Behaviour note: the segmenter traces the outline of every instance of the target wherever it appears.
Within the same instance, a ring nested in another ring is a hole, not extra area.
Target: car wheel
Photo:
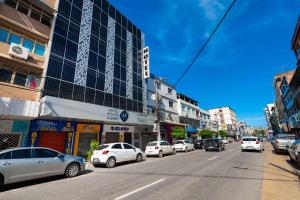
[[[159,158],[163,157],[163,152],[161,151],[160,150],[158,156]]]
[[[96,168],[100,167],[100,165],[98,164],[94,164],[92,165]]]
[[[208,151],[208,149],[205,149],[205,151]]]
[[[110,157],[110,159],[109,157],[106,163],[106,167],[108,168],[112,168],[115,167],[116,163],[116,159],[114,157]]]
[[[295,159],[294,161],[291,156],[290,157],[290,153],[289,155],[290,161],[293,163],[295,163]]]
[[[78,175],[80,171],[80,167],[79,164],[75,163],[71,163],[67,168],[65,172],[65,176],[69,178],[74,177]]]
[[[4,178],[1,174],[0,176],[0,185],[1,187],[4,183]]]
[[[137,154],[136,158],[136,162],[141,162],[143,158],[142,155],[143,154],[138,153],[140,154]]]

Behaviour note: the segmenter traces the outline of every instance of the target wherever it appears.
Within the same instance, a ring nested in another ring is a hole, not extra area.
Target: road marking
[[[231,152],[234,150],[232,149],[230,150],[228,151]]]
[[[210,162],[210,160],[214,160],[214,159],[218,158],[218,156],[214,156],[214,157],[208,159]]]
[[[116,198],[114,199],[116,200],[120,200],[129,196],[138,192],[154,185],[166,180],[165,178],[161,179],[160,179],[152,183],[142,187],[130,192]]]

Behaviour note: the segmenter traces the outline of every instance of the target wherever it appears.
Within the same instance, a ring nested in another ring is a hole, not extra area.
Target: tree
[[[200,131],[198,135],[203,139],[207,139],[215,137],[214,136],[213,132],[209,130],[205,130],[205,129],[201,131]]]
[[[98,141],[94,140],[93,139],[90,143],[90,149],[91,150],[87,151],[87,159],[89,162],[94,151],[98,149],[100,144],[99,143]]]
[[[180,127],[176,127],[172,129],[172,137],[176,139],[185,139],[186,135],[186,133],[184,129]]]
[[[221,129],[218,133],[218,135],[222,138],[227,138],[228,136],[227,132],[222,130]]]

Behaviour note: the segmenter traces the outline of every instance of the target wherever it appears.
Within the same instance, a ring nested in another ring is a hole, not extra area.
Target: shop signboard
[[[103,128],[103,132],[107,133],[108,132],[117,133],[121,132],[128,133],[126,132],[130,133],[128,132],[133,133],[134,131],[134,126],[118,125],[112,125],[104,124]]]
[[[143,69],[144,77],[145,79],[150,77],[150,71],[149,56],[149,47],[145,47],[143,50],[143,65],[144,71]]]

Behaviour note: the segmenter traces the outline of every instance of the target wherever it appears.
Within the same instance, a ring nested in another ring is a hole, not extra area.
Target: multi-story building
[[[51,0],[38,1],[16,0],[2,0],[0,3],[0,90],[0,147],[3,142],[7,142],[10,147],[25,146],[30,120],[38,117],[40,104],[41,86],[43,72],[47,58],[49,47],[49,40],[51,36],[51,28],[53,24],[53,19],[55,8],[55,1]]]
[[[277,117],[275,104],[273,103],[269,104],[268,103],[264,109],[266,119],[269,130],[279,131],[279,123]]]
[[[239,134],[237,130],[237,119],[235,111],[232,108],[228,107],[218,107],[220,108],[211,109],[209,110],[211,117],[211,119],[218,121],[219,129],[219,130],[223,130],[227,132],[229,136],[234,137],[238,137]]]
[[[210,112],[207,110],[201,109],[200,107],[200,129],[206,129],[214,132],[218,132],[219,128],[218,130],[218,121],[212,119],[210,115]]]
[[[200,109],[197,101],[183,94],[179,93],[177,93],[178,110],[179,116],[179,120],[181,124],[185,124],[187,135],[188,137],[197,136],[198,130],[200,126]]]
[[[156,121],[159,117],[160,127],[160,131],[162,139],[172,142],[172,129],[175,127],[185,127],[180,124],[179,119],[178,110],[177,95],[176,88],[169,84],[167,82],[152,74],[151,74],[149,79],[146,80],[147,86],[147,102],[148,100],[147,109],[147,113],[149,117],[152,116]],[[142,148],[151,140],[157,140],[157,128],[158,127],[154,126],[153,134],[145,133],[143,135]]]
[[[287,98],[286,100],[284,100],[284,96],[286,96],[289,90],[289,85],[292,78],[295,72],[294,70],[286,72],[277,75],[274,77],[273,86],[275,93],[275,101],[276,113],[279,124],[281,130],[285,132],[289,132],[290,130],[288,120],[288,114],[285,102],[287,102]],[[280,130],[275,130],[273,131],[277,132]]]
[[[140,147],[141,133],[151,128],[154,123],[147,115],[147,93],[145,81],[142,75],[142,58],[141,54],[144,47],[144,33],[111,4],[106,0],[81,0],[75,1],[61,0],[56,2],[54,7],[56,11],[53,19],[54,27],[49,35],[50,39],[48,57],[43,75],[44,79],[39,119],[32,121],[27,142],[27,146],[47,146],[68,153],[85,156],[91,140],[96,140],[102,142],[113,142],[124,141]]]

